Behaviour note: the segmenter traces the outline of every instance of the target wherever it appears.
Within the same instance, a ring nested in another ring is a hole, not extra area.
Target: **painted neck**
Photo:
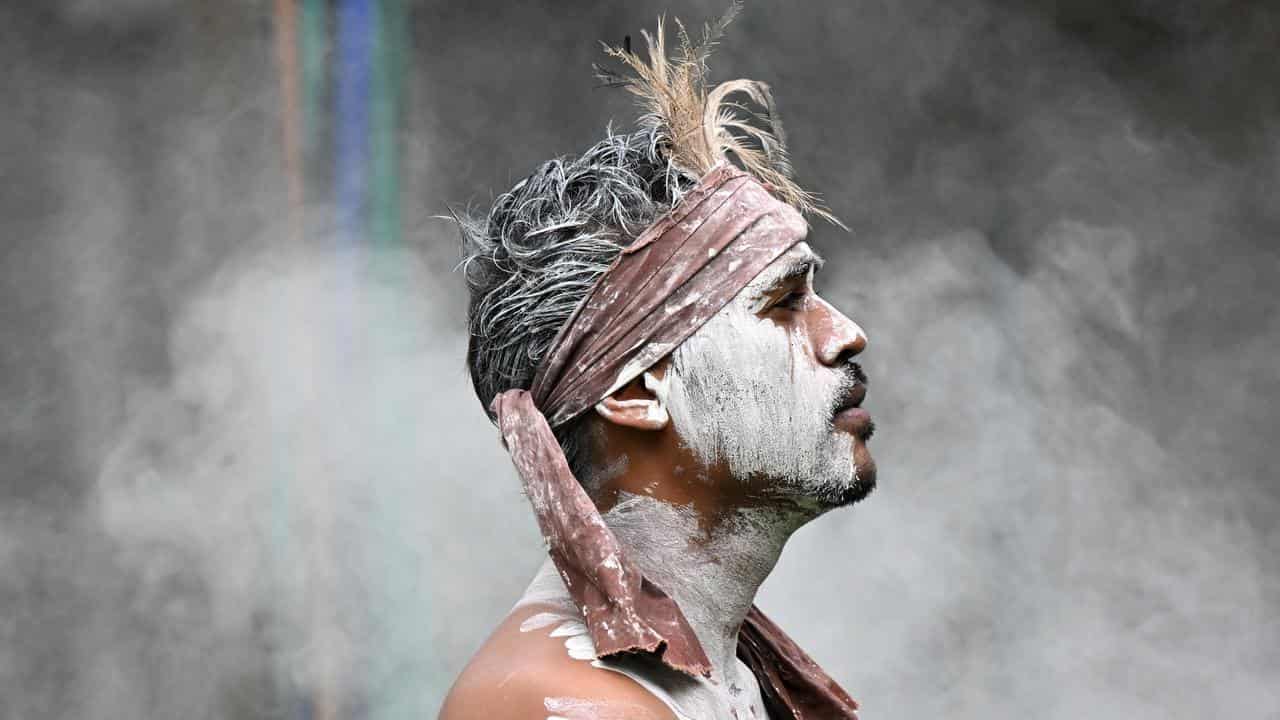
[[[693,503],[683,505],[623,492],[604,518],[629,556],[644,574],[677,602],[713,665],[713,679],[734,681],[737,673],[736,656],[738,632],[761,584],[773,569],[790,534],[804,522],[797,513],[770,507],[745,508],[722,514],[711,524],[696,509]]]

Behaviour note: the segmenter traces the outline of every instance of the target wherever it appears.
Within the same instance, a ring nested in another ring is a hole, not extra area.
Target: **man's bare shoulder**
[[[589,640],[572,630],[551,633],[565,623],[549,620],[555,616],[550,607],[527,605],[513,611],[479,650],[459,677],[446,697],[439,720],[546,720],[550,718],[615,717],[630,720],[674,720],[674,713],[660,700],[627,676],[593,666],[579,648]]]

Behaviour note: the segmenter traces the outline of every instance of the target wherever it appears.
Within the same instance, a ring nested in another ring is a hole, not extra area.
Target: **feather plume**
[[[720,20],[704,25],[700,41],[695,44],[681,20],[675,19],[679,48],[668,58],[664,18],[660,18],[655,32],[641,31],[647,45],[648,60],[628,49],[604,45],[607,55],[624,63],[632,73],[623,75],[596,64],[596,73],[606,85],[624,87],[636,97],[642,109],[641,125],[654,130],[662,151],[677,169],[698,177],[733,156],[744,170],[802,213],[816,215],[844,228],[843,224],[821,205],[817,196],[799,187],[793,179],[784,133],[769,86],[759,81],[738,78],[707,89],[707,59],[728,25],[741,9],[741,0],[734,0]],[[741,97],[764,111],[753,111],[732,97]]]

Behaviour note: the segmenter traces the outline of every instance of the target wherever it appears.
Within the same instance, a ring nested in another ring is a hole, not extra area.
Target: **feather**
[[[794,182],[784,132],[769,85],[750,79],[730,80],[707,90],[708,56],[741,8],[741,0],[735,0],[718,21],[704,25],[700,41],[695,43],[682,22],[675,20],[679,48],[669,57],[664,19],[660,17],[655,32],[641,31],[647,47],[647,60],[629,49],[605,45],[605,52],[631,70],[628,75],[595,65],[596,76],[607,86],[624,87],[635,96],[642,111],[640,125],[655,130],[655,136],[666,158],[679,170],[699,177],[732,156],[742,168],[771,189],[775,195],[805,214],[816,215],[842,228],[846,227],[823,206],[817,197]],[[732,98],[741,98],[764,110],[759,112]]]

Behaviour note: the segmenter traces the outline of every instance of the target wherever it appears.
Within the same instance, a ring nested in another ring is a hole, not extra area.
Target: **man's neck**
[[[731,682],[737,680],[736,655],[738,632],[760,586],[776,564],[787,538],[804,522],[796,512],[767,507],[753,507],[722,513],[716,522],[707,522],[692,505],[676,505],[650,497],[625,494],[603,517],[631,559],[648,578],[676,601],[713,665],[713,677]]]

